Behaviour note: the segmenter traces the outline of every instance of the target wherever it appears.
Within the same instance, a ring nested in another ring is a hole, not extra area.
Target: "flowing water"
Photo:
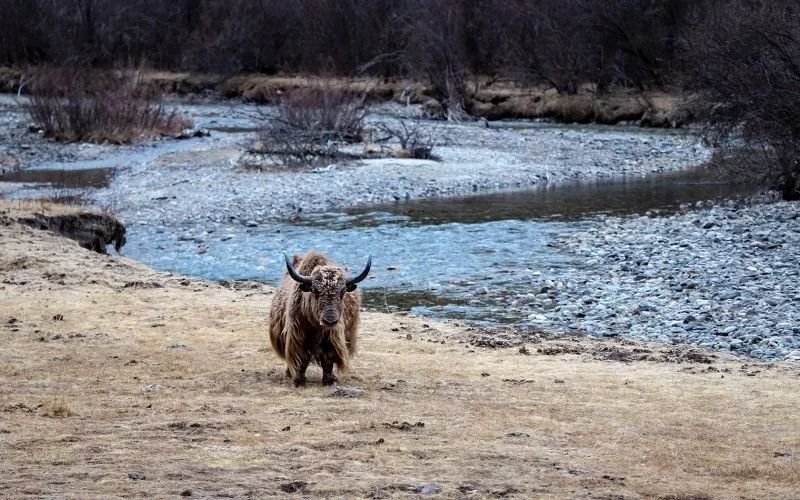
[[[176,226],[140,224],[128,213],[128,242],[123,254],[156,268],[217,280],[255,279],[278,284],[284,270],[280,251],[301,252],[313,248],[327,253],[352,270],[362,267],[367,252],[373,254],[373,273],[363,285],[367,306],[384,310],[405,310],[438,317],[460,318],[482,322],[525,322],[531,312],[522,306],[539,281],[558,278],[583,265],[549,245],[553,240],[576,234],[605,214],[623,215],[675,209],[678,205],[750,192],[750,188],[719,179],[704,170],[640,178],[625,178],[542,187],[531,191],[409,202],[355,209],[345,213],[314,214],[291,222],[213,224],[188,220]],[[197,148],[201,140],[191,139],[183,141],[164,141],[148,147],[128,148],[102,158],[44,162],[0,177],[0,183],[19,185],[8,197],[43,197],[74,202],[90,190],[103,189],[112,178],[115,166],[153,162],[168,155]],[[234,135],[253,131],[252,120],[231,114],[226,107],[204,105],[194,110],[195,122],[214,131],[211,140],[220,146],[230,144]],[[492,128],[549,127],[556,125],[527,122],[492,124]],[[597,132],[590,126],[563,126],[590,135]],[[227,192],[222,185],[219,193],[209,193],[210,200]],[[165,165],[152,165],[155,173]]]
[[[703,170],[644,178],[591,183],[578,183],[523,192],[410,202],[310,216],[292,223],[267,223],[248,228],[239,224],[210,227],[188,223],[175,229],[131,225],[125,254],[157,268],[219,280],[254,279],[276,284],[284,272],[280,251],[299,252],[312,248],[328,253],[356,273],[368,252],[373,255],[373,272],[363,286],[367,306],[383,310],[404,310],[436,317],[459,318],[478,322],[511,323],[526,321],[530,313],[522,304],[539,281],[558,278],[582,264],[548,245],[553,239],[577,233],[606,214],[625,215],[655,210],[670,211],[682,204],[748,193],[752,188],[718,179]]]

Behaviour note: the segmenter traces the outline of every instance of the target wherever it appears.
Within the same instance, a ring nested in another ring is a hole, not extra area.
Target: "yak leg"
[[[292,375],[294,386],[297,387],[305,385],[306,381],[305,373],[309,364],[309,360],[308,356],[304,356],[299,360],[297,365],[288,369]]]
[[[325,352],[319,355],[319,359],[323,372],[322,383],[325,385],[331,385],[337,382],[338,378],[333,374],[333,367],[335,360],[335,353],[331,352]]]
[[[293,379],[294,386],[297,387],[305,384],[306,380],[305,373],[310,361],[308,353],[301,349],[299,353],[298,351],[293,357],[287,359],[287,375]]]
[[[286,339],[284,357],[287,363],[287,372],[293,380],[294,386],[296,387],[306,384],[305,372],[308,366],[310,360],[310,356],[303,342],[304,336],[294,323],[289,323],[283,332]]]

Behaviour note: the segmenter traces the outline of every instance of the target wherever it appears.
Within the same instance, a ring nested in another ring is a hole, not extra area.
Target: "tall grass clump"
[[[139,71],[134,69],[112,70],[89,69],[78,67],[48,67],[39,71],[33,78],[29,101],[24,106],[35,124],[43,130],[45,135],[61,142],[131,143],[160,136],[174,135],[192,125],[191,121],[175,109],[169,110],[163,105],[161,92],[143,82]]]

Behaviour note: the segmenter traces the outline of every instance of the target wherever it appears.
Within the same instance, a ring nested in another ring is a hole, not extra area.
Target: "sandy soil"
[[[268,497],[290,495],[316,497],[402,497],[431,494],[441,497],[664,498],[796,498],[800,489],[800,366],[789,364],[762,364],[709,352],[655,344],[551,338],[541,332],[489,332],[415,318],[371,312],[364,314],[359,354],[336,390],[319,384],[320,369],[311,370],[309,386],[295,390],[283,375],[283,367],[267,347],[267,314],[272,290],[254,283],[217,284],[156,272],[124,258],[97,255],[66,239],[12,222],[17,212],[0,207],[5,216],[0,235],[0,497]]]

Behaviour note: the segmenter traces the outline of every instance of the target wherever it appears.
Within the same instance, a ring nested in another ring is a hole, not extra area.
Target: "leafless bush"
[[[423,121],[419,118],[413,118],[409,119],[401,118],[395,118],[389,121],[383,122],[376,125],[377,130],[383,134],[385,139],[394,139],[398,141],[402,152],[408,155],[408,157],[418,159],[435,159],[433,152],[434,147],[438,144],[439,135],[435,129],[428,128],[424,127]]]
[[[320,140],[332,140],[348,142],[360,142],[362,138],[365,109],[364,99],[350,92],[334,89],[328,86],[323,86],[293,91],[285,98],[280,103],[276,120],[281,127],[312,135]]]
[[[128,69],[116,71],[88,70],[76,67],[44,68],[35,76],[31,86],[30,100],[24,106],[35,123],[44,130],[45,135],[63,142],[92,142],[129,143],[162,135],[173,135],[192,125],[191,121],[175,110],[167,111],[160,100],[160,94],[142,83],[138,71]]]
[[[258,143],[253,152],[269,156],[279,163],[286,164],[306,164],[317,159],[330,159],[340,156],[339,150],[342,144],[360,142],[364,131],[364,118],[366,110],[363,97],[344,91],[323,86],[323,87],[296,90],[285,97],[279,105],[276,116],[263,115],[264,125],[258,136]]]
[[[683,84],[696,92],[690,108],[696,117],[707,124],[713,139],[722,145],[732,144],[742,150],[742,141],[751,152],[746,163],[751,176],[768,179],[781,191],[785,199],[800,199],[800,95],[797,91],[800,86],[800,9],[793,0],[779,0],[767,3],[740,1],[716,1],[695,12],[695,22],[683,39],[683,61],[677,69]],[[759,152],[760,161],[754,161],[754,152]]]

